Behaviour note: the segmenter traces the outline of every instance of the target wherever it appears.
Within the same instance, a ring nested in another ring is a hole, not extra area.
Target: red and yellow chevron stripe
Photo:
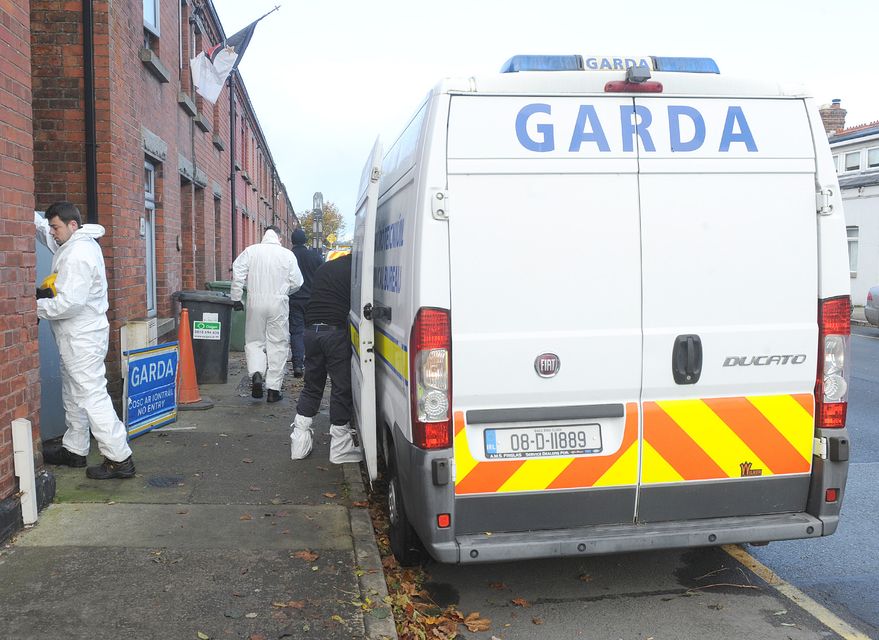
[[[622,443],[618,450],[612,454],[583,457],[560,457],[520,460],[478,461],[473,457],[467,438],[463,411],[454,412],[455,436],[454,442],[456,479],[455,491],[456,495],[487,493],[503,493],[589,487],[632,486],[637,483],[638,463],[638,415],[636,403],[627,403],[625,425]]]
[[[810,394],[656,401],[643,403],[643,439],[641,469],[641,484],[680,483],[691,481],[809,473],[811,468],[814,421],[814,400]],[[517,460],[478,461],[473,455],[468,442],[464,411],[454,413],[455,432],[454,445],[456,474],[455,493],[459,495],[602,487],[634,486],[639,482],[638,403],[627,403],[622,444],[613,454],[578,457],[558,457]]]
[[[810,394],[794,395],[760,396],[644,402],[642,484],[677,483],[686,481],[809,473],[811,466],[814,426],[814,401]]]

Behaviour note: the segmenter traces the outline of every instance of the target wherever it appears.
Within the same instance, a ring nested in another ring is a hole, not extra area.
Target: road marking
[[[765,581],[782,595],[790,600],[814,617],[845,640],[871,640],[868,636],[862,633],[838,617],[826,608],[792,585],[784,580],[737,545],[722,545],[723,550],[745,566],[755,574]]]

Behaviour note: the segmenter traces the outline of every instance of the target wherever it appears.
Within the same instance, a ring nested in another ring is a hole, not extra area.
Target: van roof
[[[530,95],[563,95],[604,94],[606,83],[626,81],[631,67],[638,67],[639,74],[648,76],[650,81],[662,83],[662,91],[651,95],[667,95],[806,98],[811,96],[801,84],[760,79],[735,77],[721,74],[715,62],[708,58],[679,58],[644,56],[619,57],[547,56],[528,56],[511,57],[503,66],[500,73],[479,75],[468,78],[445,78],[434,87],[434,93],[464,93]]]

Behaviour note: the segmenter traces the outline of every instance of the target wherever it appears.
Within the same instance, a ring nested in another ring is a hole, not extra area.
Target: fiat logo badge
[[[560,359],[556,354],[550,353],[545,353],[538,356],[537,357],[534,364],[535,370],[540,377],[547,378],[555,376],[558,372],[560,368]]]

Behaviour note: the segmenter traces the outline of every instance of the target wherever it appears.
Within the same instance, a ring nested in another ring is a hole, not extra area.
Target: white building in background
[[[879,121],[845,128],[845,111],[837,99],[831,105],[820,108],[839,177],[847,226],[851,280],[852,304],[859,307],[865,304],[867,292],[870,287],[879,283]]]

